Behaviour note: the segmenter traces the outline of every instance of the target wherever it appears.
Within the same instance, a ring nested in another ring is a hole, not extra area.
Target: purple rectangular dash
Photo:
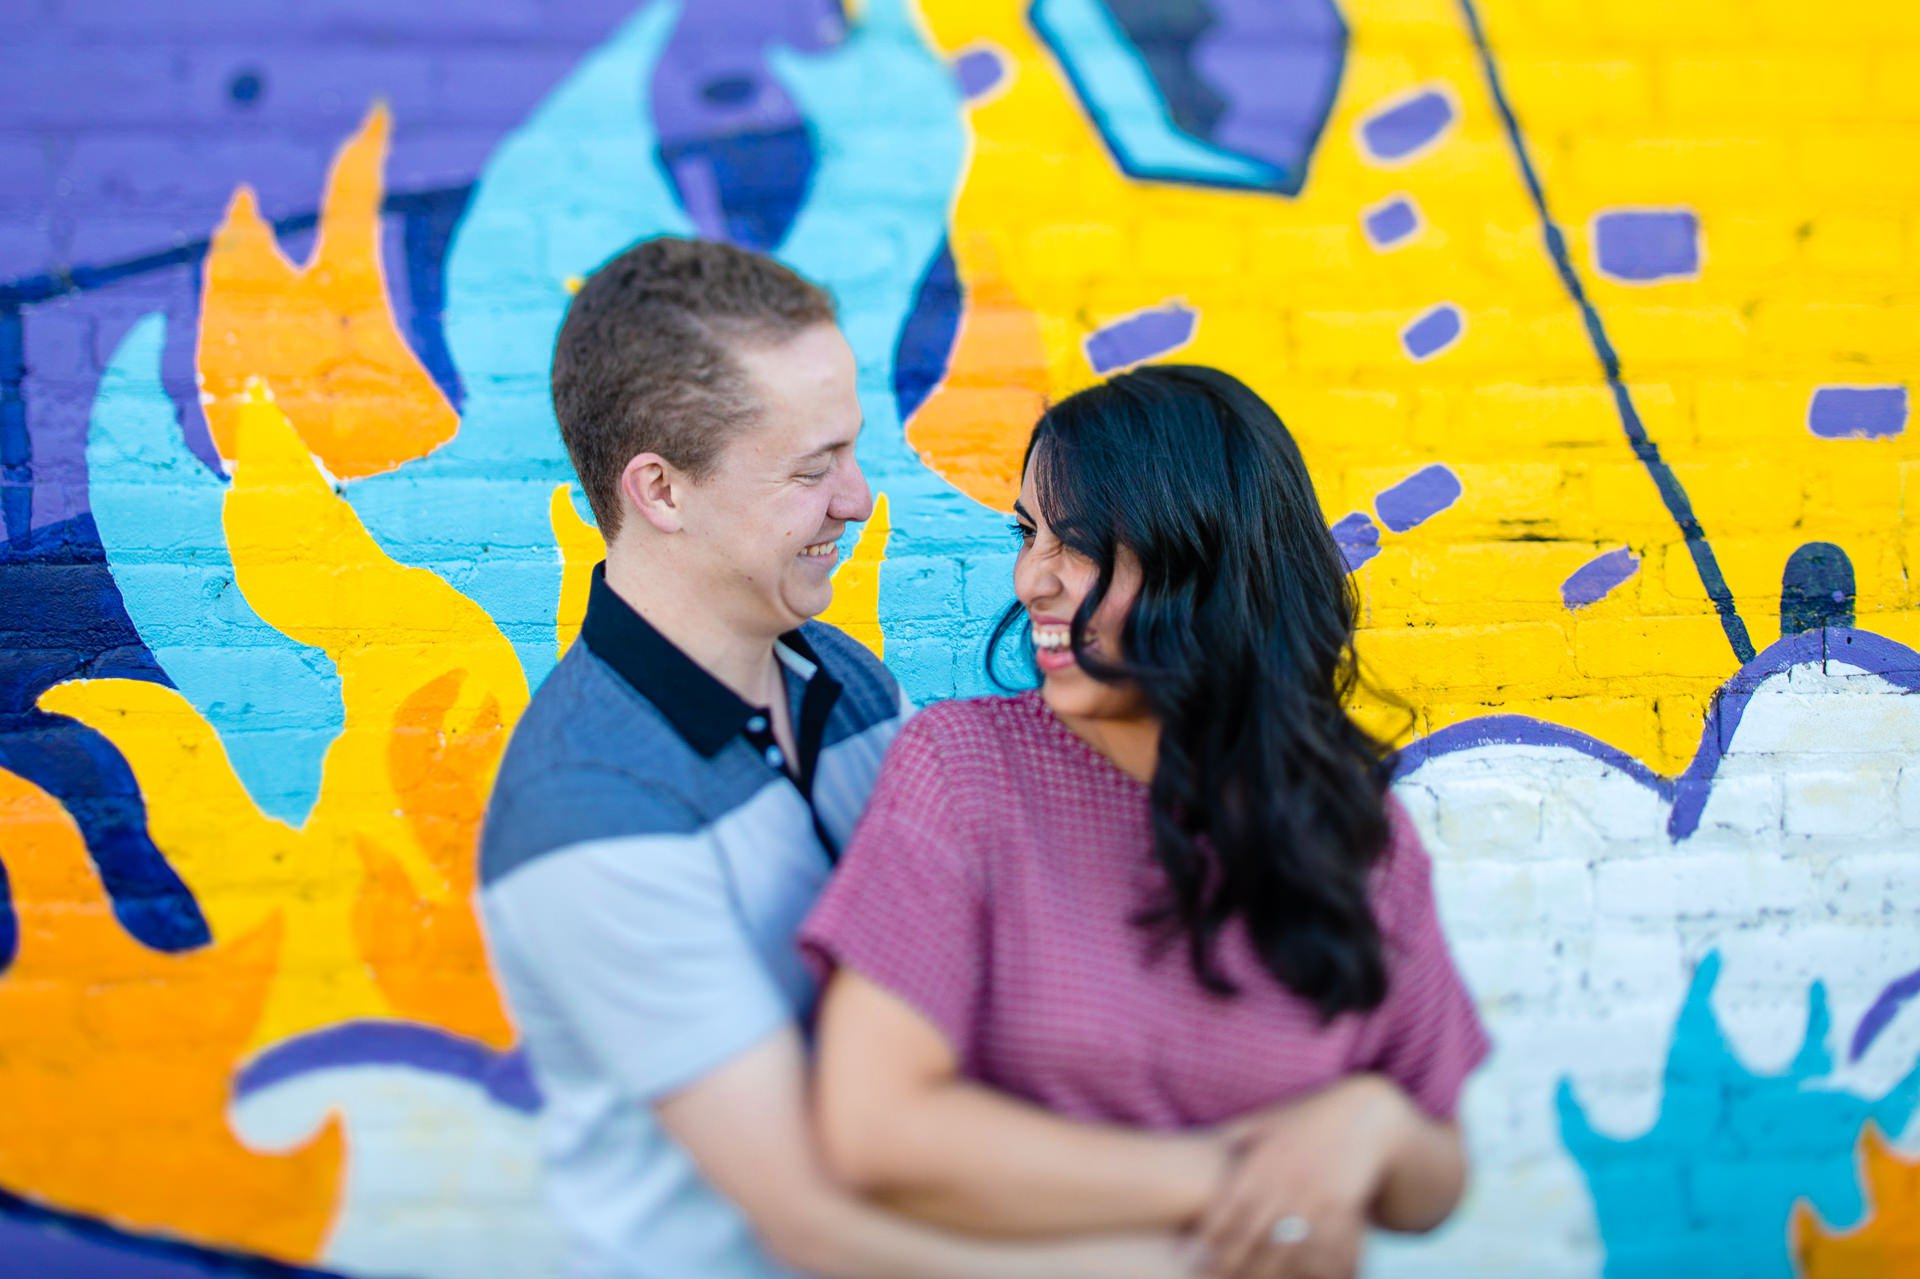
[[[1406,158],[1435,140],[1454,120],[1454,109],[1448,97],[1438,90],[1429,89],[1412,98],[1378,112],[1363,122],[1361,129],[1363,143],[1370,154],[1379,160],[1397,160]]]
[[[1379,494],[1374,502],[1376,511],[1387,528],[1397,533],[1408,531],[1449,507],[1462,495],[1463,489],[1458,477],[1444,464],[1432,464]]]
[[[1401,331],[1402,348],[1415,360],[1424,360],[1446,349],[1460,337],[1464,327],[1463,317],[1457,307],[1450,304],[1440,304],[1425,312]]]
[[[1598,602],[1637,572],[1640,562],[1629,549],[1623,547],[1596,557],[1571,574],[1562,585],[1563,602],[1570,608],[1579,608]]]
[[[1419,224],[1418,213],[1411,201],[1403,197],[1397,197],[1366,212],[1363,217],[1363,225],[1369,241],[1378,249],[1391,248],[1414,234]]]
[[[1351,573],[1380,553],[1380,533],[1378,528],[1364,512],[1353,512],[1343,517],[1332,526],[1331,531]]]
[[[968,98],[978,98],[1002,83],[1006,73],[1004,57],[996,49],[980,46],[963,51],[954,60],[952,66],[963,95]]]
[[[1826,386],[1815,390],[1808,409],[1808,427],[1814,435],[1824,438],[1880,438],[1896,436],[1903,432],[1909,416],[1909,395],[1905,385],[1866,387]]]
[[[1102,374],[1161,355],[1186,344],[1195,332],[1197,313],[1179,303],[1173,302],[1160,307],[1137,313],[1109,324],[1094,332],[1085,340],[1084,349],[1094,370]]]
[[[1630,210],[1602,213],[1594,219],[1593,234],[1598,271],[1610,278],[1626,282],[1645,283],[1667,279],[1693,277],[1699,273],[1701,260],[1698,216],[1688,209],[1666,210]]]

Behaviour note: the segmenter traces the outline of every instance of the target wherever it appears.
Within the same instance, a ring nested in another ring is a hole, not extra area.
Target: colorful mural
[[[1399,791],[1435,849],[1442,915],[1498,1046],[1466,1100],[1477,1182],[1458,1219],[1431,1239],[1377,1241],[1369,1274],[1869,1276],[1920,1270],[1920,651],[1920,467],[1910,409],[1920,338],[1920,176],[1920,17],[1893,3],[1545,6],[1520,0],[933,0],[483,2],[443,12],[331,0],[257,14],[190,0],[139,14],[75,6],[1,19],[8,119],[0,135],[0,941],[0,1254],[38,1274],[554,1275],[561,1245],[537,1189],[538,1108],[471,912],[474,835],[506,732],[577,631],[598,541],[550,421],[546,364],[571,288],[625,243],[661,231],[722,236],[772,252],[834,291],[862,372],[862,462],[884,500],[849,542],[830,617],[883,655],[919,701],[987,691],[982,646],[1011,589],[1006,522],[1027,427],[1045,401],[1146,359],[1220,363],[1269,396],[1299,437],[1363,599],[1364,713],[1402,736]]]

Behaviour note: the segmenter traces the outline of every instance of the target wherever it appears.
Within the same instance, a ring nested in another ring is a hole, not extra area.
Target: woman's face
[[[1080,666],[1069,643],[1072,619],[1098,580],[1099,565],[1063,544],[1048,526],[1037,500],[1031,465],[1024,478],[1014,512],[1022,533],[1014,574],[1015,594],[1029,616],[1036,662],[1043,679],[1042,692],[1050,708],[1063,719],[1135,719],[1149,713],[1136,688],[1129,684],[1108,684],[1095,679]],[[1137,561],[1122,547],[1108,593],[1087,627],[1085,648],[1112,662],[1121,658],[1119,643],[1125,618],[1137,594],[1142,576]]]

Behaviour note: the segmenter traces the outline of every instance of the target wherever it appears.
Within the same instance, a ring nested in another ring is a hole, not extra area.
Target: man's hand
[[[1198,1226],[1197,1237],[1208,1274],[1239,1279],[1350,1279],[1356,1273],[1370,1208],[1378,1195],[1390,1162],[1413,1124],[1423,1122],[1399,1089],[1379,1076],[1360,1074],[1306,1097],[1258,1113],[1228,1127],[1239,1156]]]

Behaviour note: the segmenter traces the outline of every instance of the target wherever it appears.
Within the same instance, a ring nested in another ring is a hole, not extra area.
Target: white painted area
[[[1560,1143],[1553,1092],[1564,1075],[1599,1130],[1627,1138],[1653,1123],[1673,1025],[1695,963],[1716,948],[1724,958],[1714,1006],[1733,1048],[1754,1072],[1778,1072],[1801,1043],[1811,982],[1823,980],[1830,995],[1835,1086],[1879,1097],[1920,1057],[1920,1005],[1898,1016],[1859,1064],[1844,1061],[1856,1026],[1886,983],[1920,966],[1920,698],[1839,666],[1798,668],[1764,683],[1742,719],[1695,834],[1675,844],[1667,838],[1667,804],[1621,770],[1567,747],[1483,746],[1430,760],[1402,782],[1399,792],[1435,856],[1440,907],[1459,962],[1485,1013],[1497,1052],[1469,1087],[1464,1113],[1477,1171],[1472,1193],[1457,1220],[1431,1239],[1377,1239],[1367,1273],[1375,1279],[1590,1279],[1600,1273],[1601,1249],[1583,1176]],[[346,1116],[349,1156],[346,1192],[324,1263],[355,1275],[453,1279],[556,1276],[563,1244],[539,1197],[535,1120],[495,1105],[469,1084],[400,1068],[332,1068],[271,1088],[235,1106],[236,1128],[254,1145],[285,1148],[308,1138],[332,1111]]]
[[[558,1279],[563,1257],[563,1240],[540,1194],[536,1119],[492,1103],[481,1089],[460,1080],[404,1068],[371,1066],[324,1069],[265,1089],[233,1105],[232,1121],[244,1140],[260,1149],[286,1149],[307,1140],[336,1112],[346,1127],[347,1161],[344,1194],[320,1264],[355,1276],[418,1279]]]
[[[1845,1061],[1856,1026],[1887,983],[1920,966],[1920,700],[1874,676],[1832,663],[1797,667],[1762,684],[1736,730],[1695,834],[1674,844],[1667,836],[1667,805],[1620,770],[1566,747],[1484,746],[1434,758],[1401,781],[1400,792],[1434,853],[1441,911],[1460,964],[1485,1013],[1497,1051],[1469,1087],[1464,1110],[1477,1176],[1467,1204],[1449,1227],[1428,1240],[1378,1240],[1367,1272],[1374,1279],[1463,1274],[1483,1279],[1585,1279],[1599,1274],[1603,1258],[1584,1178],[1560,1142],[1553,1090],[1566,1075],[1596,1128],[1621,1138],[1640,1134],[1654,1122],[1673,1026],[1696,962],[1713,949],[1724,957],[1712,1004],[1733,1049],[1755,1073],[1781,1071],[1804,1037],[1811,983],[1825,982],[1832,1016],[1833,1086],[1878,1098],[1920,1057],[1920,1006],[1898,1015],[1858,1064]],[[1539,838],[1524,839],[1538,814]]]

